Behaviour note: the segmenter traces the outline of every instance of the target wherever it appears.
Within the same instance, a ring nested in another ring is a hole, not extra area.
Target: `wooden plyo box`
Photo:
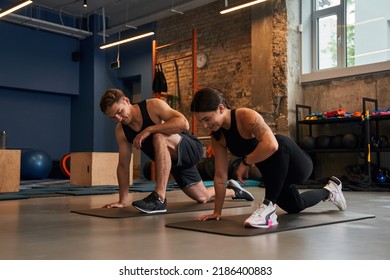
[[[0,193],[5,192],[20,192],[20,177],[21,155],[21,150],[0,150]]]
[[[119,153],[101,152],[79,152],[75,153],[71,153],[70,162],[70,185],[83,186],[115,185],[118,185],[117,176],[116,172],[118,163]],[[131,186],[133,183],[133,157],[132,157],[129,170],[129,180]]]

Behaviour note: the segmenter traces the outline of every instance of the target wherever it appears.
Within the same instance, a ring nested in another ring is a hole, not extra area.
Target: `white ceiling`
[[[87,17],[92,14],[105,15],[107,19],[106,27],[107,29],[107,34],[111,34],[123,31],[127,29],[131,26],[137,27],[178,13],[174,11],[185,12],[218,0],[87,0],[87,8],[83,7],[84,0],[33,0],[33,6],[38,7],[47,8],[56,12],[77,17]],[[11,4],[20,2],[22,0],[10,0]],[[8,7],[2,7],[0,3],[0,9],[4,9]],[[23,9],[29,9],[27,7]]]

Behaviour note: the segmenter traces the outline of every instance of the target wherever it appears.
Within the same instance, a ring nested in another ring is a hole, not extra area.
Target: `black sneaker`
[[[232,189],[234,191],[235,195],[233,198],[234,199],[244,199],[248,201],[253,201],[254,199],[253,195],[248,191],[241,187],[239,183],[234,180],[229,180],[227,183],[227,187],[228,189]]]
[[[153,191],[153,192],[143,199],[142,200],[138,200],[133,202],[132,205],[139,210],[146,213],[158,213],[167,212],[166,207],[167,201],[165,198],[164,202],[161,201],[157,192]]]

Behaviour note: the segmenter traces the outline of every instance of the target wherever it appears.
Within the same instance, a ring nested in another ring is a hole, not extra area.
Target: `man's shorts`
[[[197,168],[196,169],[196,164],[200,161],[203,155],[203,146],[199,140],[196,137],[186,133],[180,134],[182,138],[178,145],[178,158],[177,162],[172,163],[171,173],[179,187],[182,188],[193,185],[200,182],[202,180]]]

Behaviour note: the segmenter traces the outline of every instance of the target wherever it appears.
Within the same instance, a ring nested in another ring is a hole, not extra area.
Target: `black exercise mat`
[[[70,210],[74,213],[105,218],[126,218],[146,216],[150,215],[167,214],[199,211],[210,210],[214,210],[214,202],[204,203],[197,203],[194,201],[190,201],[188,202],[172,202],[167,204],[167,212],[161,213],[155,213],[151,214],[143,213],[138,210],[132,206],[121,208],[98,208],[78,210]],[[252,202],[244,201],[225,201],[224,208],[248,207],[252,206]]]
[[[333,224],[353,221],[372,218],[376,218],[374,215],[357,213],[346,211],[331,210],[333,211],[321,212],[304,212],[297,214],[284,214],[278,215],[278,220],[279,224],[268,229],[256,228],[244,228],[244,222],[251,214],[247,214],[232,216],[225,216],[219,221],[214,220],[202,221],[195,220],[171,223],[166,224],[166,226],[172,228],[189,230],[222,235],[235,236],[251,236],[286,231]]]

